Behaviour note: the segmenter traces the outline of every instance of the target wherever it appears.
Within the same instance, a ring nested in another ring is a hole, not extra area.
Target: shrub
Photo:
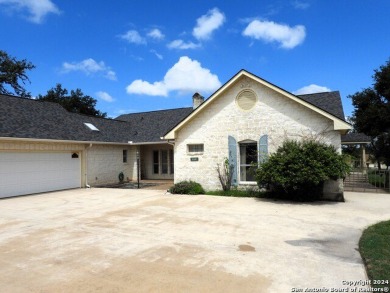
[[[219,164],[217,164],[217,168],[216,169],[218,174],[218,178],[221,184],[223,191],[229,191],[231,188],[233,175],[234,169],[234,165],[230,164],[229,159],[227,158],[225,158],[222,168],[222,171]]]
[[[183,181],[178,183],[177,183],[169,189],[169,192],[173,194],[189,194],[193,195],[200,194],[205,194],[205,192],[203,188],[199,183],[192,181]]]
[[[256,179],[259,187],[265,186],[270,187],[274,194],[286,199],[299,200],[317,200],[321,198],[323,185],[326,180],[333,179],[344,178],[350,170],[350,167],[343,156],[337,153],[334,147],[325,144],[310,140],[306,140],[302,142],[287,140],[277,149],[276,153],[270,155],[269,160],[261,165],[256,171]]]

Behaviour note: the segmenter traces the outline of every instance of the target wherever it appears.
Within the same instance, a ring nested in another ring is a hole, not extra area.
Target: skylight
[[[99,131],[99,129],[91,123],[84,123],[90,130],[95,131]]]

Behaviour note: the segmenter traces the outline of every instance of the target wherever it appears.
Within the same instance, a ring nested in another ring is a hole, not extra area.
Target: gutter
[[[91,148],[93,144],[91,143],[90,142],[89,146],[86,147],[85,152],[86,156],[85,173],[85,183],[87,188],[91,188],[91,187],[88,183],[88,149],[90,149]]]
[[[16,141],[25,142],[38,142],[57,143],[64,143],[85,144],[91,144],[112,145],[119,145],[123,146],[134,145],[149,145],[162,144],[167,143],[163,141],[159,142],[144,142],[134,143],[130,141],[128,142],[112,142],[90,141],[83,141],[69,140],[47,139],[24,138],[10,137],[0,137],[0,140]]]

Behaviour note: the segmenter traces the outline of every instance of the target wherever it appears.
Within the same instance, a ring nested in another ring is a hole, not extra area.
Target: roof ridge
[[[58,103],[51,101],[40,100],[33,98],[23,97],[14,95],[6,94],[0,94],[0,96],[5,96],[5,97],[18,99],[28,101],[39,103],[46,103],[54,105],[58,105],[59,106],[65,111],[69,112]]]
[[[119,120],[114,118],[102,117],[97,117],[95,116],[82,113],[72,112],[67,110],[60,104],[56,102],[52,101],[39,100],[31,98],[26,97],[22,97],[14,95],[6,94],[0,94],[0,97],[3,96],[10,98],[34,102],[39,103],[44,103],[47,105],[55,105],[56,107],[57,108],[62,110],[67,114],[71,116],[73,115],[77,115],[83,117],[95,118],[113,121],[123,122],[127,122],[128,121]]]
[[[333,90],[335,91],[330,91],[318,92],[314,93],[302,94],[296,94],[296,96],[300,96],[311,95],[320,94],[331,93],[335,93],[340,91],[338,90]]]
[[[159,112],[175,110],[186,109],[192,109],[192,107],[181,107],[179,108],[174,108],[159,110],[155,110],[140,112],[131,113],[123,114],[122,114],[117,117],[128,115],[132,115],[148,113]]]

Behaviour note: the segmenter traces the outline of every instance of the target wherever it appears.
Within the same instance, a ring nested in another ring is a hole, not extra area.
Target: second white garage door
[[[66,189],[81,187],[81,165],[79,155],[70,153],[30,153],[8,152],[0,152],[0,198],[29,194]]]

